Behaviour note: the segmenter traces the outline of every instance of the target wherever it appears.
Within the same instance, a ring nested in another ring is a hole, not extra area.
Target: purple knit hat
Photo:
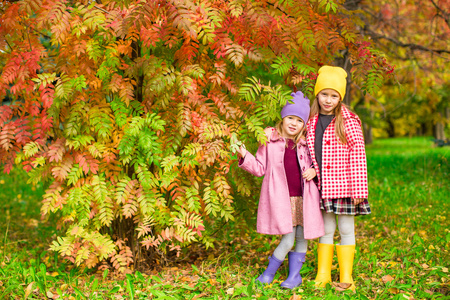
[[[282,109],[281,112],[281,117],[284,118],[284,117],[292,115],[292,116],[296,116],[302,119],[305,124],[306,124],[309,118],[310,110],[310,100],[304,96],[302,92],[299,91],[291,93],[293,103],[288,102]]]

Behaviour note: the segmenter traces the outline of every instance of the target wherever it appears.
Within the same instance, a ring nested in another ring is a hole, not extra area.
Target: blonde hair
[[[306,139],[306,124],[302,119],[303,124],[303,128],[301,130],[294,138],[294,143],[297,144],[299,143],[300,139]],[[275,127],[277,131],[280,136],[283,136],[283,130],[282,126],[283,122],[283,119],[281,119],[275,126]]]
[[[351,111],[346,105],[341,102],[343,101],[339,101],[338,105],[335,108],[333,112],[335,116],[335,135],[338,140],[339,141],[344,144],[347,144],[347,141],[345,133],[344,119],[341,112],[343,104],[347,109]],[[320,107],[317,96],[316,96],[311,106],[310,115],[310,119],[313,115],[314,116],[320,112]]]

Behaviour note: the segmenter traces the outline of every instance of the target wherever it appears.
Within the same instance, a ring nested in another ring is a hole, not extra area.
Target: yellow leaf
[[[448,273],[448,268],[444,267],[443,269],[442,267],[442,271],[445,273]]]
[[[431,245],[427,248],[430,250],[434,250],[436,248],[434,246],[430,244]]]
[[[37,227],[39,223],[39,221],[35,219],[29,219],[28,221],[28,225],[32,227]]]
[[[389,288],[388,291],[393,294],[398,294],[399,292],[398,288]]]
[[[25,291],[24,299],[27,299],[30,294],[31,294],[34,282],[31,282],[27,287]]]
[[[389,263],[389,267],[393,267],[396,266],[397,262],[391,261]]]

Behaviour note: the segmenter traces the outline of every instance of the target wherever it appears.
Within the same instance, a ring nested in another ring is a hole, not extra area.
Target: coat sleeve
[[[353,199],[360,198],[368,199],[367,169],[364,139],[359,120],[354,118],[346,119],[345,128],[349,151],[350,182],[351,188],[351,196]]]
[[[265,175],[266,168],[267,162],[267,145],[261,145],[258,149],[256,155],[254,156],[249,152],[245,155],[244,159],[239,162],[239,167],[255,176],[260,177]]]

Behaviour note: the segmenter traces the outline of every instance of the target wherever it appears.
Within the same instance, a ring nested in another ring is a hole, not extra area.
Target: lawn
[[[55,220],[40,220],[39,204],[44,191],[43,185],[31,186],[26,184],[27,175],[16,169],[11,175],[0,175],[0,299],[219,299],[450,299],[450,281],[449,277],[450,207],[450,147],[435,148],[430,138],[396,138],[376,141],[367,148],[370,196],[369,200],[373,214],[356,218],[357,236],[357,250],[354,266],[354,276],[357,288],[356,293],[338,291],[330,286],[321,290],[315,289],[313,283],[316,267],[315,257],[318,240],[310,241],[307,260],[301,272],[304,279],[303,285],[293,291],[281,289],[279,285],[287,276],[287,264],[283,264],[273,284],[262,287],[254,285],[254,279],[265,269],[267,258],[278,244],[278,237],[260,235],[254,232],[254,228],[244,235],[231,226],[223,236],[223,242],[216,245],[215,249],[206,251],[194,245],[191,253],[187,253],[182,262],[165,265],[155,265],[124,276],[106,271],[77,268],[47,250],[50,242],[57,235]],[[338,281],[338,267],[336,257],[333,266],[333,280]]]

